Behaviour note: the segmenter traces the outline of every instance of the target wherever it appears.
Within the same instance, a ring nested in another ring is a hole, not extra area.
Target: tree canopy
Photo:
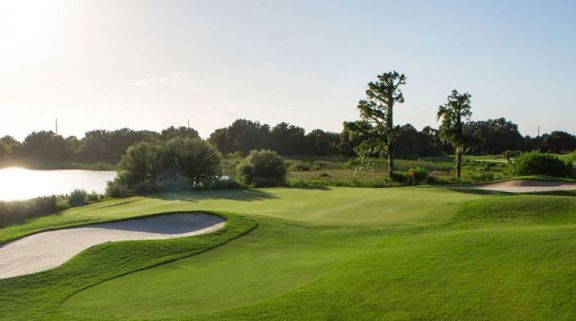
[[[406,84],[406,76],[395,71],[386,73],[377,76],[377,81],[369,83],[366,92],[366,99],[359,101],[358,108],[362,120],[370,126],[361,125],[357,127],[358,123],[349,123],[348,131],[362,130],[362,133],[365,137],[365,147],[360,149],[366,151],[366,150],[383,152],[387,156],[389,175],[392,176],[394,171],[394,145],[396,136],[393,118],[394,106],[398,103],[404,103],[404,97],[400,87]]]
[[[441,121],[440,132],[440,137],[451,144],[455,150],[456,162],[456,173],[458,178],[461,178],[461,172],[462,156],[466,149],[472,147],[474,138],[471,136],[464,133],[464,128],[465,122],[469,120],[472,114],[471,109],[471,95],[467,93],[460,94],[455,88],[448,97],[448,102],[445,104],[440,106],[437,115],[437,119]]]

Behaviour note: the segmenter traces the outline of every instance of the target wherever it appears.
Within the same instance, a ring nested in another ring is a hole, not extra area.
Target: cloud
[[[139,87],[143,86],[164,85],[170,85],[177,84],[181,83],[182,72],[176,71],[166,76],[156,77],[144,78],[133,81],[132,84]]]

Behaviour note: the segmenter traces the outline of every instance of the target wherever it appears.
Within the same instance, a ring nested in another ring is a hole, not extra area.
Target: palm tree
[[[452,145],[455,150],[456,164],[456,172],[459,180],[461,176],[462,156],[470,140],[464,133],[463,129],[465,121],[468,121],[472,115],[470,101],[471,95],[468,93],[459,94],[457,90],[454,89],[448,97],[448,102],[440,107],[437,114],[437,120],[442,121],[440,128],[440,137]]]

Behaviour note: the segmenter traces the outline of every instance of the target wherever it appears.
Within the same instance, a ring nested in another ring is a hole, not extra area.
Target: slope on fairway
[[[169,211],[188,211],[192,210],[240,213],[260,221],[261,227],[214,250],[195,256],[210,266],[203,284],[212,291],[209,296],[226,298],[229,292],[220,290],[232,288],[225,282],[233,282],[225,276],[235,267],[236,261],[226,258],[235,254],[239,265],[238,273],[232,276],[241,278],[248,290],[240,293],[247,298],[238,296],[207,305],[204,311],[223,309],[243,304],[251,304],[277,296],[296,287],[304,285],[337,267],[369,248],[381,237],[387,237],[396,229],[414,225],[420,228],[449,218],[458,208],[460,203],[483,196],[432,188],[407,188],[375,189],[353,188],[299,189],[274,188],[233,191],[221,191],[141,197],[107,201],[67,211],[61,214],[38,219],[25,224],[0,230],[0,242],[41,228],[62,226],[138,216]],[[152,265],[179,258],[185,255],[197,254],[242,234],[253,225],[251,220],[233,214],[224,228],[216,232],[192,238],[155,241],[124,242],[99,245],[82,253],[63,266],[43,273],[0,281],[0,320],[72,320],[71,316],[62,311],[81,314],[83,312],[63,310],[60,305],[65,299],[81,290],[111,278]],[[164,302],[164,307],[152,304],[145,308],[152,310],[156,308],[177,312],[182,307]],[[192,258],[174,263],[186,262],[184,268],[196,261]],[[218,266],[217,261],[226,262],[229,266]],[[165,289],[159,288],[158,293],[166,294]],[[138,304],[135,297],[134,305],[126,307],[131,309]],[[250,243],[250,237],[260,241]],[[191,285],[184,278],[183,285]],[[282,222],[278,218],[291,221]],[[181,299],[173,302],[182,303]]]
[[[309,224],[349,226],[382,226],[416,224],[435,221],[447,217],[458,208],[458,203],[481,197],[477,195],[461,193],[439,188],[424,187],[416,188],[355,188],[331,187],[306,189],[292,188],[277,188],[213,191],[167,194],[151,197],[133,197],[125,199],[114,199],[65,211],[60,214],[39,218],[23,224],[1,229],[0,243],[48,227],[56,228],[60,227],[105,221],[113,219],[126,218],[165,212],[197,210],[220,211],[249,215],[270,216]]]
[[[244,320],[375,320],[414,320],[521,321],[576,320],[576,306],[574,302],[576,287],[574,280],[576,273],[576,227],[540,226],[519,228],[494,228],[465,231],[438,232],[420,235],[392,237],[364,255],[333,271],[307,286],[260,304],[208,315],[191,316],[182,320],[217,320],[221,321]]]
[[[371,248],[376,240],[386,234],[381,230],[364,229],[308,227],[290,225],[274,219],[261,219],[261,224],[255,231],[227,245],[199,255],[151,269],[138,272],[103,283],[83,291],[67,300],[63,306],[63,311],[71,316],[84,317],[95,316],[111,319],[123,320],[178,317],[227,309],[268,299],[307,284],[320,275],[340,265]]]
[[[222,210],[249,215],[269,216],[307,224],[331,226],[366,226],[371,227],[416,224],[433,222],[447,217],[458,207],[458,203],[468,200],[480,198],[478,195],[458,193],[444,189],[431,187],[372,188],[319,187],[317,188],[273,188],[254,190],[210,192],[200,193],[181,193],[174,195],[161,195],[162,199],[170,200],[174,199],[191,202],[200,209],[217,210]]]

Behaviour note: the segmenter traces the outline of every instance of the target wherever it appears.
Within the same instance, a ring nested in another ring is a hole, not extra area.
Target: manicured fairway
[[[3,229],[0,235],[0,242],[39,229],[138,216],[166,211],[191,210],[217,210],[253,216],[258,215],[276,217],[309,224],[351,226],[382,226],[412,224],[435,221],[439,218],[447,217],[458,207],[458,203],[480,197],[472,194],[455,193],[448,190],[424,187],[418,188],[394,188],[382,189],[329,187],[331,188],[294,189],[277,188],[170,194],[148,198],[136,197],[108,201],[66,211],[61,214],[40,218],[29,223]]]
[[[65,303],[64,310],[71,315],[87,316],[93,314],[122,319],[171,317],[216,311],[256,302],[271,298],[310,282],[320,275],[363,253],[382,232],[375,230],[365,231],[361,230],[314,228],[287,225],[280,222],[264,220],[259,228],[250,234],[230,244],[200,255],[110,281],[89,289],[73,297]]]
[[[45,273],[0,281],[0,320],[407,320],[576,320],[576,200],[575,196],[493,195],[424,187],[379,189],[343,188],[315,189],[266,189],[177,194],[109,201],[40,219],[21,226],[0,230],[0,239],[8,239],[39,228],[129,217],[165,211],[196,210],[222,212],[229,219],[225,229],[211,235],[161,241],[122,242],[98,246],[83,253],[62,267]]]

